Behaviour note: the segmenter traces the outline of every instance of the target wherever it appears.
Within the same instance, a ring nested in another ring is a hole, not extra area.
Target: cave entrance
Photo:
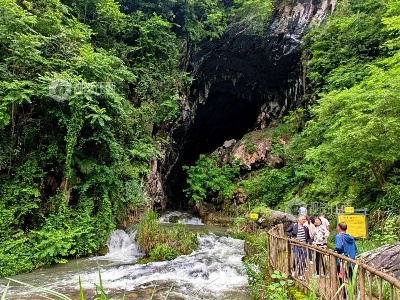
[[[301,67],[299,63],[301,55],[300,46],[301,35],[303,31],[297,27],[305,23],[299,22],[297,17],[289,17],[296,22],[293,27],[287,25],[287,30],[283,32],[281,24],[286,22],[271,23],[263,34],[257,34],[244,28],[234,26],[228,30],[218,39],[203,43],[199,52],[192,55],[190,62],[190,70],[194,80],[191,89],[189,104],[194,111],[184,111],[188,114],[195,113],[190,124],[185,123],[187,119],[173,130],[172,136],[174,143],[161,172],[163,176],[164,191],[167,198],[167,207],[175,209],[186,209],[188,200],[182,190],[186,188],[186,173],[181,169],[183,165],[193,165],[200,154],[208,153],[223,145],[224,141],[232,139],[238,140],[249,131],[256,128],[258,115],[263,111],[267,115],[263,116],[263,125],[299,104],[296,99],[300,99],[299,78]]]
[[[186,174],[182,168],[185,165],[194,165],[200,155],[208,153],[223,145],[226,140],[234,139],[238,140],[250,130],[255,128],[257,119],[262,103],[261,96],[257,95],[237,94],[237,89],[232,82],[220,82],[212,86],[204,104],[200,104],[197,108],[195,117],[193,122],[190,126],[184,133],[178,131],[174,132],[174,140],[178,142],[181,141],[180,149],[180,157],[167,178],[165,187],[169,199],[167,207],[173,209],[187,209],[187,204],[188,200],[183,191],[187,187],[186,182]]]

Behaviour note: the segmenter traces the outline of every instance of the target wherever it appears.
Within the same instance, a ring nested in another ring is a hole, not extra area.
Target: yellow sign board
[[[354,207],[345,207],[345,213],[354,213]]]
[[[338,214],[338,222],[345,222],[347,225],[347,233],[356,238],[367,238],[367,225],[366,216],[362,215]]]
[[[250,213],[250,219],[254,220],[258,220],[259,216],[257,213]]]

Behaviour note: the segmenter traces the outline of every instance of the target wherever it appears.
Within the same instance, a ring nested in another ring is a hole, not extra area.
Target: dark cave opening
[[[200,154],[208,153],[220,146],[227,140],[234,139],[238,140],[249,130],[255,126],[260,107],[256,101],[241,98],[234,94],[224,91],[210,92],[205,104],[198,107],[194,121],[187,133],[185,144],[182,153],[182,163],[189,165],[194,164]]]
[[[188,201],[183,191],[187,187],[186,180],[186,172],[181,168],[185,165],[189,166],[194,165],[200,155],[209,153],[221,146],[225,141],[233,139],[239,140],[249,131],[255,127],[260,108],[262,105],[261,96],[256,94],[249,96],[243,96],[237,93],[238,90],[231,81],[225,81],[213,85],[204,104],[200,104],[197,108],[194,120],[190,127],[182,131],[176,130],[173,137],[178,144],[174,146],[180,149],[180,158],[174,166],[166,179],[166,191],[169,199],[167,208],[174,209],[187,209]]]

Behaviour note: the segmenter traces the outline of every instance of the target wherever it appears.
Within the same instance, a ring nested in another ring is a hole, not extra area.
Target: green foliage
[[[399,44],[400,46],[400,5],[399,1],[395,0],[389,0],[387,3],[387,9],[382,20],[382,22],[385,26],[384,30],[390,35],[387,41],[385,41],[384,45],[392,54],[394,50],[395,51],[400,49]]]
[[[239,166],[235,161],[232,166],[228,164],[221,166],[218,165],[218,157],[216,156],[207,157],[206,155],[201,155],[194,166],[183,166],[184,170],[188,173],[188,177],[187,181],[189,188],[185,190],[187,196],[196,201],[203,201],[211,193],[218,192],[225,197],[230,198],[235,190],[234,180],[239,173]]]
[[[386,181],[386,177],[389,169],[400,157],[396,145],[396,136],[400,135],[399,118],[398,92],[400,87],[399,74],[398,53],[392,58],[385,60],[385,69],[376,67],[372,69],[372,73],[362,83],[344,91],[331,93],[322,97],[319,101],[319,105],[314,108],[313,112],[316,116],[313,121],[308,123],[303,135],[311,135],[318,128],[324,128],[323,140],[320,145],[306,150],[306,159],[318,165],[324,165],[323,170],[330,178],[346,176],[352,180],[342,183],[346,189],[350,183],[354,187],[351,192],[358,196],[362,190],[356,186],[365,182],[375,183],[375,187],[382,189]]]
[[[385,219],[383,226],[379,229],[376,230],[372,235],[372,239],[377,242],[380,245],[393,244],[399,241],[400,235],[399,237],[400,227],[400,219],[397,215],[396,217],[390,217]]]
[[[396,182],[390,182],[386,183],[383,189],[385,193],[379,196],[376,201],[371,208],[380,210],[385,211],[386,215],[391,216],[396,216],[400,215],[400,204],[398,200],[400,199],[400,187],[398,182],[396,179]],[[393,178],[388,178],[388,182],[391,179]]]
[[[142,252],[148,253],[157,246],[157,236],[160,235],[161,237],[162,227],[158,221],[158,217],[157,212],[149,211],[140,220],[136,237],[139,246]]]
[[[263,292],[264,288],[264,279],[263,275],[260,271],[256,265],[250,263],[245,261],[244,264],[248,278],[249,287],[250,293],[253,299],[261,299],[261,295],[265,292]]]
[[[273,280],[273,282],[268,285],[267,288],[268,299],[274,300],[272,299],[284,300],[289,298],[289,292],[287,288],[289,286],[293,285],[293,281],[288,279],[286,274],[282,272],[275,270],[271,276]]]
[[[267,264],[265,259],[267,256],[267,236],[263,233],[254,233],[256,234],[246,235],[245,238],[245,245],[246,249],[250,249],[251,255],[246,256],[244,263],[245,268],[248,276],[248,280],[250,287],[250,292],[254,299],[260,299],[262,294],[264,295],[266,274],[268,274]]]
[[[378,0],[364,1],[366,0],[346,0],[338,2],[336,9],[329,18],[318,27],[316,27],[305,37],[305,56],[308,61],[307,70],[307,76],[309,80],[310,87],[315,95],[319,90],[330,91],[334,89],[339,90],[348,88],[361,81],[368,72],[367,68],[369,63],[380,54],[380,46],[385,39],[385,35],[382,30],[381,18],[384,11],[384,1]]]
[[[163,142],[152,134],[153,126],[176,116],[179,109],[178,95],[187,80],[187,75],[179,71],[179,41],[172,29],[173,25],[161,16],[136,12],[129,15],[122,11],[122,6],[115,0],[69,1],[23,1],[7,0],[0,3],[0,182],[1,276],[27,271],[56,262],[64,262],[66,258],[92,254],[103,244],[117,221],[123,221],[129,212],[147,203],[142,191],[145,176],[150,172],[149,162],[160,155],[156,145]],[[65,98],[51,98],[49,87],[54,86],[56,94],[64,91],[56,88],[57,79],[72,87]]]
[[[248,196],[250,201],[256,205],[261,204],[265,206],[274,206],[282,201],[291,199],[300,187],[310,178],[312,178],[312,170],[305,169],[298,165],[288,165],[280,169],[265,168],[255,173],[252,173],[248,178],[241,181],[240,186],[244,188]]]
[[[157,261],[172,260],[174,259],[179,255],[176,249],[172,248],[167,244],[166,243],[162,243],[160,244],[159,244],[153,249],[149,252],[150,261]]]
[[[237,21],[243,23],[247,26],[251,27],[255,31],[264,29],[266,24],[271,14],[272,10],[272,2],[263,0],[234,0],[233,3],[232,14]]]
[[[257,151],[257,147],[253,144],[246,144],[246,151],[251,154],[255,153]]]

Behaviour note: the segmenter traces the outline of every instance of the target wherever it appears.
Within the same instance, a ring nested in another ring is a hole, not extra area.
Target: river
[[[86,299],[92,299],[95,294],[95,284],[100,285],[100,271],[103,287],[106,293],[114,298],[129,300],[134,299],[146,300],[151,299],[233,299],[238,300],[251,299],[247,290],[248,286],[246,273],[242,261],[244,254],[243,241],[226,236],[224,228],[203,225],[199,219],[184,214],[180,216],[181,220],[187,224],[190,229],[200,232],[209,231],[204,235],[198,235],[199,243],[199,248],[190,255],[181,256],[171,261],[157,262],[145,264],[136,264],[142,256],[135,242],[135,230],[126,231],[120,230],[114,231],[107,242],[110,251],[107,255],[80,259],[63,264],[56,265],[29,273],[12,277],[12,279],[28,284],[34,287],[39,287],[61,293],[71,299],[79,299],[79,275],[81,280]],[[7,293],[6,299],[61,299],[15,282],[10,282],[10,287]],[[160,217],[160,222],[168,226],[169,216],[181,214],[176,211]],[[0,297],[7,283],[6,279],[0,279]]]

